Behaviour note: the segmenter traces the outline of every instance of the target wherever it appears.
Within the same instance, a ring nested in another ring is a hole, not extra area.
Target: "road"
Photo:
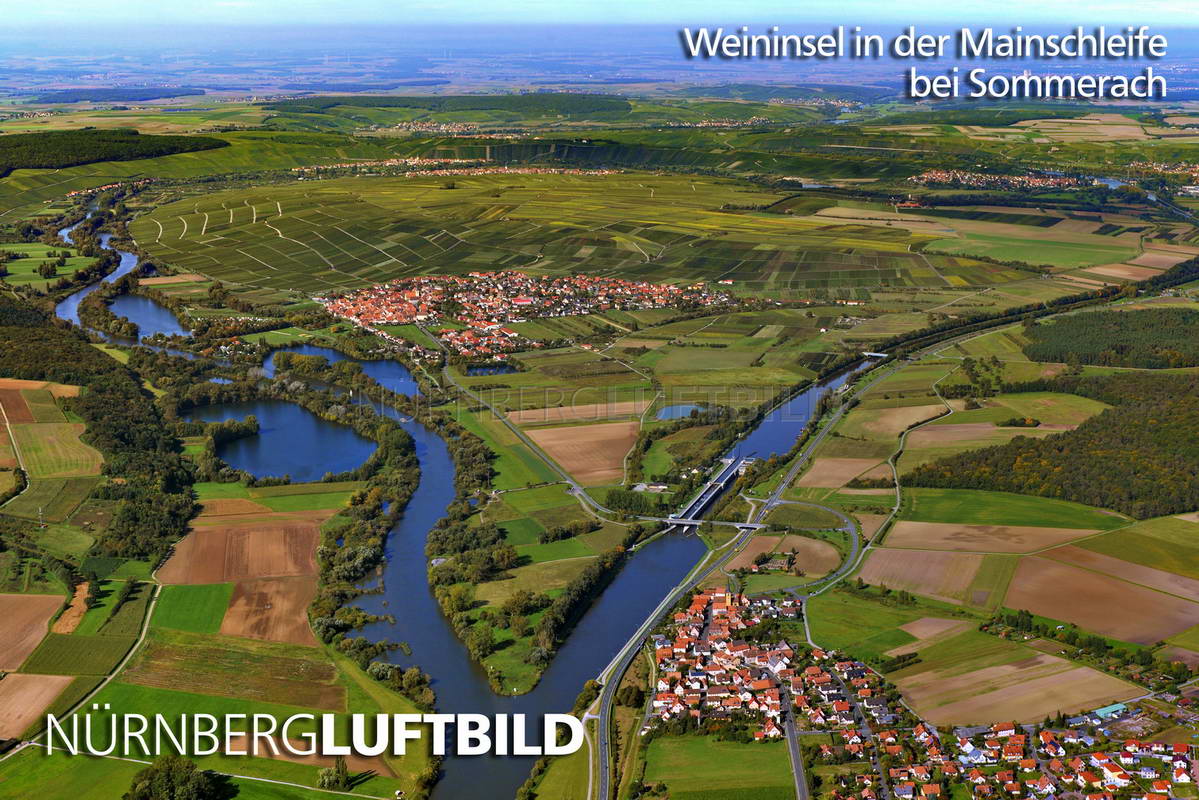
[[[611,747],[612,707],[619,680],[639,650],[642,643],[665,612],[714,572],[728,562],[751,538],[754,530],[742,531],[727,552],[705,568],[694,572],[673,589],[638,628],[597,680],[605,685],[599,698],[597,750],[600,777],[598,799],[607,800],[611,793]],[[821,444],[848,409],[844,403],[827,416],[827,421],[801,451],[773,492],[749,519],[749,523],[759,523],[776,506],[782,502],[782,494],[807,463],[815,449]],[[807,800],[806,782],[796,736],[794,744],[789,744],[792,753],[792,765],[797,787],[805,787],[799,800]],[[843,514],[837,514],[851,527],[853,551],[843,566],[828,579],[839,579],[856,563],[859,547],[858,537],[852,521]],[[882,371],[860,389],[865,390],[897,368]]]

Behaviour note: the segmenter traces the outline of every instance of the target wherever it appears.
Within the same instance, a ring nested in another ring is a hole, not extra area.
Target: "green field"
[[[31,479],[72,477],[98,474],[103,460],[99,452],[78,440],[83,426],[63,423],[15,424],[11,427]]]
[[[839,517],[825,509],[814,506],[799,504],[784,504],[774,508],[765,521],[770,524],[780,524],[793,528],[814,528],[818,529],[839,528],[842,524]]]
[[[48,478],[32,480],[26,490],[4,506],[4,513],[14,516],[34,520],[41,518],[49,522],[64,522],[87,497],[97,482],[97,477],[73,477],[71,478]]]
[[[900,518],[916,521],[987,525],[1034,526],[1103,530],[1118,527],[1126,523],[1125,517],[1080,504],[1047,498],[977,490],[904,488],[905,503],[900,512]]]
[[[898,627],[926,616],[954,617],[962,616],[962,611],[954,606],[925,598],[917,598],[912,605],[900,605],[881,601],[875,593],[865,596],[840,590],[833,590],[812,597],[808,604],[808,615],[812,638],[822,646],[846,651],[859,658],[878,657],[886,651],[915,641],[915,638]]]
[[[983,256],[1002,261],[1017,261],[1037,265],[1045,264],[1064,269],[1119,262],[1136,256],[1137,249],[1115,243],[1099,244],[1088,242],[1054,241],[1053,236],[1031,234],[1026,238],[1017,238],[996,234],[970,232],[961,234],[961,238],[941,239],[928,246],[928,252],[968,256]]]
[[[93,264],[96,259],[77,255],[77,251],[63,245],[48,246],[43,243],[8,242],[0,244],[0,250],[22,254],[26,257],[9,260],[3,265],[8,274],[0,277],[2,281],[15,286],[25,286],[44,291],[48,285],[63,276],[71,276],[77,270],[85,268]],[[71,252],[64,266],[56,267],[55,277],[45,278],[39,274],[38,269],[44,264],[57,261],[59,252]],[[46,254],[51,250],[56,254],[49,258]],[[43,420],[35,415],[39,422]]]
[[[983,401],[984,408],[956,412],[932,423],[933,425],[990,422],[997,425],[1016,417],[1033,418],[1044,424],[1076,425],[1108,408],[1104,403],[1075,395],[1051,392],[1028,392],[1015,394],[1001,394]]]
[[[206,585],[175,585],[163,587],[151,622],[153,626],[197,633],[214,634],[218,632],[234,588],[232,583]]]
[[[64,423],[69,421],[59,407],[52,393],[46,389],[27,389],[21,390],[21,394],[37,423]],[[8,245],[2,245],[0,249],[6,249]]]
[[[37,674],[62,675],[105,675],[113,670],[134,644],[135,636],[119,636],[72,634],[67,635],[50,633],[30,656],[22,667],[22,671]]]
[[[648,745],[644,781],[648,786],[665,782],[672,800],[793,800],[796,792],[785,742],[773,742],[746,744],[718,741],[710,737],[692,736],[658,736]]]
[[[1100,536],[1090,538],[1080,543],[1083,548],[1145,566],[1199,579],[1199,524],[1174,517],[1163,517],[1138,523],[1132,526]]]

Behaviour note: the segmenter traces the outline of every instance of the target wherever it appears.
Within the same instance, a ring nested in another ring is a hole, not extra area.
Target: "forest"
[[[902,478],[907,486],[996,490],[1064,499],[1119,511],[1139,519],[1190,511],[1199,507],[1199,375],[1130,373],[1107,376],[1066,376],[1003,386],[1006,393],[1041,391],[1064,392],[1087,397],[1114,406],[1071,430],[1043,438],[1017,437],[1006,444],[955,455],[917,467]]]
[[[221,139],[203,136],[145,135],[131,129],[116,129],[108,130],[84,129],[73,131],[51,131],[27,134],[11,134],[0,137],[0,178],[5,176],[15,169],[55,169],[106,161],[129,161],[225,147],[229,144]]]
[[[1067,315],[1046,323],[1025,326],[1024,333],[1029,342],[1022,350],[1033,361],[1143,368],[1175,368],[1199,365],[1199,311],[1187,308],[1158,308],[1134,311],[1107,310]]]
[[[82,88],[47,91],[36,96],[35,102],[42,103],[111,102],[137,102],[158,99],[207,94],[204,89],[195,87],[178,87],[174,88],[156,87],[110,87],[108,88]]]

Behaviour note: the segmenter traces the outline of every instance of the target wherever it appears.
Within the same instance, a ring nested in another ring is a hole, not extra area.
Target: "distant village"
[[[973,172],[953,169],[932,169],[908,178],[909,182],[927,186],[960,186],[983,189],[1019,190],[1026,189],[1078,188],[1092,185],[1093,181],[1089,179],[1059,175],[1028,174],[1022,175],[1003,175]]]
[[[318,298],[330,314],[366,327],[418,324],[432,331],[450,351],[467,357],[502,358],[507,353],[539,346],[508,326],[536,318],[582,315],[610,310],[630,310],[720,305],[732,302],[732,296],[700,284],[686,287],[583,275],[533,276],[517,271],[475,272],[465,276],[420,276],[404,278],[362,290]]]

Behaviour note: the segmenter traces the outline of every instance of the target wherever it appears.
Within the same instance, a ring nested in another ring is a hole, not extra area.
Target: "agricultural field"
[[[0,401],[8,424],[0,442],[0,466],[25,468],[30,483],[25,491],[4,505],[3,513],[16,517],[58,523],[65,522],[87,497],[98,481],[103,460],[99,452],[79,439],[85,427],[77,422],[69,422],[57,403],[57,398],[77,396],[81,387],[38,381],[0,379]]]
[[[110,674],[134,645],[136,637],[132,635],[112,635],[60,634],[50,633],[25,662],[22,668],[23,672],[34,674],[100,676]]]
[[[46,710],[75,679],[68,676],[19,674],[15,673],[0,678],[0,739],[18,739],[26,729],[38,721]]]
[[[939,258],[935,266],[908,246],[933,240],[931,236],[852,223],[830,225],[827,218],[719,211],[720,204],[772,203],[782,197],[728,180],[629,173],[616,175],[468,176],[451,182],[421,178],[324,181],[318,190],[307,184],[221,193],[161,206],[131,226],[139,244],[179,269],[241,284],[318,292],[357,287],[411,274],[509,268],[541,273],[600,272],[664,282],[685,282],[720,277],[746,289],[768,293],[845,286],[935,286],[1001,283],[1013,279],[1003,269],[982,263]]]
[[[1054,527],[1080,529],[1109,529],[1126,525],[1127,519],[1121,515],[1072,502],[1000,492],[977,490],[905,488],[904,495],[907,501],[899,514],[902,519],[924,522],[941,522],[977,525],[1003,525],[1037,527]]]
[[[215,635],[219,631],[233,592],[234,584],[230,583],[203,585],[172,585],[163,587],[151,622],[155,627]]]
[[[0,670],[17,670],[48,633],[50,620],[64,604],[64,598],[60,595],[14,594],[0,594],[0,639],[7,643],[0,658]]]
[[[934,641],[919,649],[920,663],[891,674],[890,678],[922,717],[937,725],[969,724],[998,719],[1013,719],[1019,722],[1032,722],[1061,711],[1067,713],[1090,709],[1142,694],[1141,688],[1100,672],[1048,654],[1038,653],[1032,648],[968,629],[949,638]]]
[[[644,782],[648,785],[666,784],[672,798],[679,800],[739,800],[751,798],[766,800],[788,800],[794,797],[795,790],[786,745],[782,742],[745,744],[692,735],[688,736],[658,736],[650,743],[647,750]]]

